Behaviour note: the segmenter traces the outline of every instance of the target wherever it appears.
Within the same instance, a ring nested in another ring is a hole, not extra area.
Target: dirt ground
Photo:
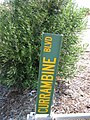
[[[83,55],[81,57],[78,63],[77,64],[78,72],[75,76],[73,80],[72,79],[68,79],[64,81],[59,80],[58,84],[55,90],[54,101],[53,100],[52,110],[53,112],[58,114],[61,113],[63,114],[68,113],[90,113],[90,47],[89,38],[90,28],[89,23],[87,31],[84,31],[82,36],[84,40],[83,43],[88,42],[89,44],[88,48],[87,49]],[[0,120],[26,120],[26,118],[27,114],[33,111],[35,111],[35,107],[37,94],[36,91],[32,90],[34,91],[27,90],[22,93],[24,94],[20,94],[17,90],[9,90],[7,87],[0,85]],[[90,17],[88,18],[90,19]],[[90,24],[90,20],[89,21]]]
[[[78,63],[78,69],[80,70],[76,76],[75,76],[73,80],[70,80],[70,79],[66,81],[60,81],[60,83],[59,83],[57,88],[55,94],[54,106],[52,108],[55,113],[65,113],[63,114],[68,113],[90,113],[90,51],[87,52],[86,51],[84,55],[83,55]]]

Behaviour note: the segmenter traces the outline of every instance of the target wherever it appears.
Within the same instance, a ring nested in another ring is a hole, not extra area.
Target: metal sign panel
[[[62,35],[56,34],[44,33],[42,37],[41,48],[41,55],[40,59],[39,72],[38,83],[39,81],[38,86],[38,93],[36,105],[36,114],[50,114],[51,107],[53,95],[55,82],[57,69],[59,56],[60,52],[62,37]]]
[[[55,120],[90,120],[90,113],[74,113],[76,114],[73,113],[71,114],[53,114]]]
[[[90,113],[76,113],[74,114],[75,113],[69,114],[57,114],[51,113],[51,115],[43,114],[36,114],[33,112],[31,112],[31,113],[27,115],[27,120],[90,120]]]

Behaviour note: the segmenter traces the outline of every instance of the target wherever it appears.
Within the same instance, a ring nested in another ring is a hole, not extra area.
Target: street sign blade
[[[42,36],[41,49],[41,53],[40,62],[39,69],[38,86],[38,94],[36,104],[36,114],[50,114],[51,107],[53,96],[55,82],[57,70],[58,62],[60,54],[60,50],[62,41],[62,35],[57,34],[45,33]]]

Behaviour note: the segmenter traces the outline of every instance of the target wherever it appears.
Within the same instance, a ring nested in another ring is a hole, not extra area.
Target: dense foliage
[[[14,2],[11,2],[5,6],[0,8],[0,69],[1,75],[0,82],[9,86],[15,86],[19,88],[34,88],[36,87],[38,72],[39,65],[40,49],[40,45],[42,37],[42,32],[56,33],[63,34],[63,41],[61,54],[61,58],[59,62],[59,68],[58,66],[60,78],[61,77],[68,77],[72,74],[75,69],[74,68],[76,60],[77,62],[78,57],[82,50],[82,47],[80,46],[77,33],[81,31],[84,28],[85,24],[83,17],[84,18],[86,13],[85,9],[78,9],[72,2],[72,0],[20,0],[14,0]]]

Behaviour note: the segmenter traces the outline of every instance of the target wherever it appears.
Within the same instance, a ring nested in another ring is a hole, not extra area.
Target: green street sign
[[[56,34],[44,33],[42,37],[41,48],[41,53],[40,62],[39,69],[38,86],[38,94],[36,104],[36,114],[50,114],[51,106],[53,97],[54,89],[55,82],[57,70],[58,63],[60,52],[62,37],[62,35]]]

